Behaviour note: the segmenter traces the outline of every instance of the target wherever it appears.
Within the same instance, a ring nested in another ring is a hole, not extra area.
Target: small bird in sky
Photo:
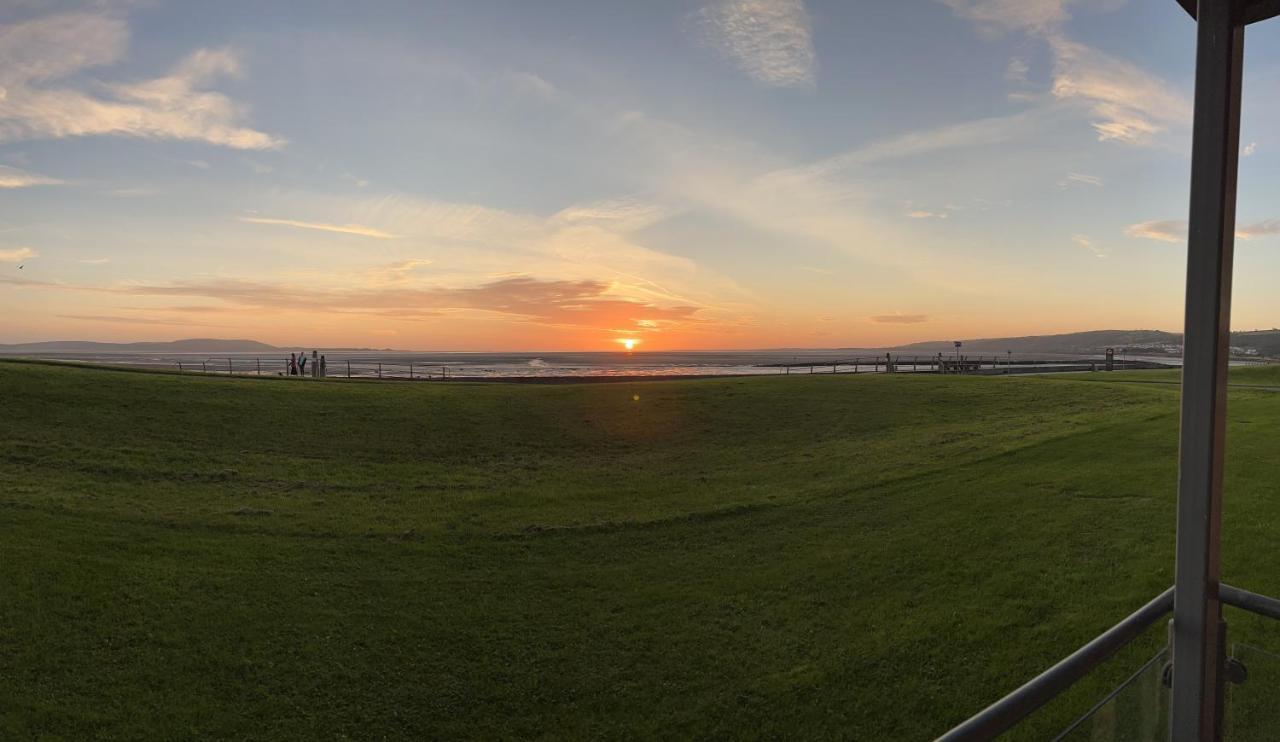
[[[19,270],[21,270],[24,268],[24,264],[20,264],[18,267]]]

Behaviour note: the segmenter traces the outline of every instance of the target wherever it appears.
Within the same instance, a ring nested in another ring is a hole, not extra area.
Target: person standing
[[[319,356],[319,375],[322,379],[327,376],[327,365],[326,360],[324,355]]]
[[[311,374],[312,378],[319,378],[320,374],[318,351],[314,350],[313,349],[311,358],[312,370]]]
[[[302,376],[306,376],[306,368],[307,358],[305,353],[298,353],[298,375]]]
[[[288,374],[290,376],[296,376],[298,372],[296,353],[291,353],[287,368]]]

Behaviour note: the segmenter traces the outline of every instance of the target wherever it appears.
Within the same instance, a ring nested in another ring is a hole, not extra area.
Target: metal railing
[[[1175,590],[1170,587],[1151,601],[1050,668],[940,737],[938,742],[953,742],[991,739],[1011,729],[1031,714],[1065,691],[1173,610]],[[1280,600],[1221,583],[1218,596],[1221,603],[1280,621]]]
[[[404,379],[411,380],[448,379],[458,374],[458,368],[444,364],[425,364],[421,363],[350,359],[341,359],[325,364],[323,378]],[[291,375],[289,358],[216,358],[176,360],[167,364],[182,373],[202,373],[228,375],[313,377],[313,362],[309,357],[305,370]]]

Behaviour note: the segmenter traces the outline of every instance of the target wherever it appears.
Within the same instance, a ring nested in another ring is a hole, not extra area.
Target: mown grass
[[[504,738],[671,737],[924,739],[937,734],[1055,661],[1172,582],[1177,386],[1044,377],[829,376],[553,386],[353,383],[187,377],[0,362],[0,738]],[[1229,582],[1280,594],[1280,576],[1268,547],[1279,527],[1270,442],[1280,430],[1280,394],[1233,390],[1223,569]],[[1020,730],[1031,740],[1059,728],[1148,656],[1164,637],[1157,630]],[[1275,626],[1232,614],[1233,637],[1280,649]]]

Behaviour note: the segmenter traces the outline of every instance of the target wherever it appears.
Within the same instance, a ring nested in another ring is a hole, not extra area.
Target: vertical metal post
[[[1174,678],[1171,705],[1171,732],[1174,742],[1221,740],[1224,630],[1219,599],[1219,549],[1226,410],[1226,391],[1244,29],[1237,0],[1198,0],[1196,62],[1181,413],[1173,639]]]
[[[350,360],[346,360],[347,372],[347,378],[351,378],[351,364]]]
[[[260,376],[261,374],[261,361],[260,357],[258,357],[254,360],[256,360],[257,371],[257,375]]]

